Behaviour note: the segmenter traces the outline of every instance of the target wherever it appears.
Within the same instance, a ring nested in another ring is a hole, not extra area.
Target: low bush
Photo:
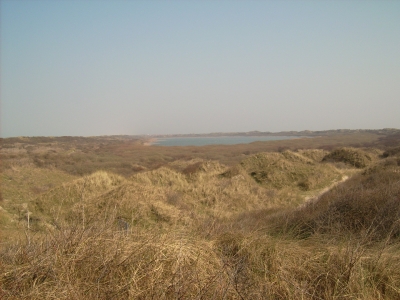
[[[394,156],[399,156],[400,154],[400,147],[394,147],[392,148],[391,148],[385,151],[382,155],[382,157],[387,158],[385,157]]]

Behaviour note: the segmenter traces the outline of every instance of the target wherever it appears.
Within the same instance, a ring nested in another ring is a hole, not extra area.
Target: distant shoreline
[[[316,131],[307,130],[299,131],[263,132],[259,131],[241,132],[222,132],[193,134],[161,134],[147,135],[146,137],[150,139],[169,138],[174,138],[209,137],[255,137],[278,136],[310,137],[336,135],[351,134],[368,133],[379,134],[398,133],[400,129],[392,128],[384,128],[382,129],[339,129]]]
[[[295,139],[306,138],[310,138],[312,137],[296,136],[252,136],[248,135],[244,136],[234,135],[236,136],[229,136],[226,135],[222,136],[182,136],[151,138],[147,139],[142,145],[149,146],[177,146],[194,146],[229,145],[248,144],[256,142],[264,142],[273,141]]]
[[[157,138],[148,138],[150,139],[146,139],[146,140],[143,144],[143,146],[150,146],[155,144],[159,139]]]
[[[142,145],[147,146],[159,145],[162,146],[189,146],[188,144],[182,145],[178,144],[172,145],[161,145],[160,140],[167,139],[182,139],[189,138],[187,139],[197,138],[201,139],[212,138],[219,138],[223,139],[236,138],[260,138],[260,140],[246,141],[237,143],[238,144],[246,144],[256,142],[265,142],[267,137],[277,137],[277,140],[282,140],[278,137],[286,137],[294,139],[302,139],[329,136],[351,135],[364,134],[381,134],[385,135],[390,134],[399,134],[400,130],[393,128],[385,128],[383,129],[377,129],[373,130],[365,129],[343,129],[319,131],[308,131],[310,130],[299,131],[267,132],[252,131],[250,132],[233,132],[229,133],[223,132],[199,134],[162,134],[141,136],[142,141]],[[221,144],[222,145],[232,145],[236,143],[232,143],[221,141],[221,143],[207,143],[203,144],[201,143],[189,144],[193,146],[200,146]],[[276,139],[271,139],[272,141]]]

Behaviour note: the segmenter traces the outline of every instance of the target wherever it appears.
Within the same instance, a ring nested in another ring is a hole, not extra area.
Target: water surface
[[[283,140],[297,138],[292,136],[222,136],[218,137],[183,137],[161,138],[157,139],[152,145],[171,146],[194,146],[215,145],[220,144],[225,145],[242,144],[246,144],[258,141],[264,141]]]

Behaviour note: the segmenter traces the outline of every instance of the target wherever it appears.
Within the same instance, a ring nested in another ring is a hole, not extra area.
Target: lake
[[[284,140],[288,139],[299,138],[292,136],[222,136],[218,137],[183,137],[161,138],[157,138],[155,142],[152,143],[152,145],[168,146],[196,146],[213,145],[222,144],[226,145],[241,144],[246,144],[258,141],[263,141]]]

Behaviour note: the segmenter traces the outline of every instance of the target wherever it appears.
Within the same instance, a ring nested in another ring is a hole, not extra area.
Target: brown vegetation
[[[331,235],[345,236],[349,234],[356,235],[363,235],[368,236],[368,241],[376,240],[383,241],[395,240],[400,238],[400,174],[398,164],[388,167],[383,165],[370,169],[363,173],[355,176],[346,182],[334,188],[320,197],[317,202],[312,202],[300,209],[294,211],[286,217],[284,222],[287,230],[296,235],[301,236],[308,236],[318,233],[327,233]]]
[[[146,147],[128,138],[91,140],[77,139],[73,150],[68,147],[68,142],[48,145],[50,137],[41,139],[39,144],[21,144],[21,138],[1,150],[6,157],[2,174],[3,198],[0,209],[0,299],[302,299],[400,299],[400,158],[398,148],[351,148],[350,139],[336,135],[329,137],[232,146],[190,147]],[[346,175],[349,180],[336,185]]]
[[[1,145],[1,157],[3,170],[15,167],[27,167],[50,168],[59,170],[75,176],[87,175],[99,170],[109,171],[126,177],[142,171],[156,168],[178,160],[190,160],[194,158],[200,158],[204,160],[214,160],[229,166],[234,166],[243,160],[246,156],[264,152],[281,152],[285,150],[312,149],[319,149],[331,150],[338,147],[372,145],[384,137],[388,138],[394,134],[386,135],[380,131],[348,132],[343,131],[330,135],[314,136],[310,138],[300,138],[287,140],[260,142],[256,142],[249,144],[227,145],[191,146],[182,147],[142,146],[146,142],[136,137],[121,136],[109,137],[27,137],[0,139]],[[391,144],[396,143],[391,139]]]
[[[334,150],[325,156],[321,161],[325,161],[342,162],[348,164],[357,168],[364,168],[371,164],[373,160],[373,154],[370,154],[360,149],[350,148],[339,148]]]

